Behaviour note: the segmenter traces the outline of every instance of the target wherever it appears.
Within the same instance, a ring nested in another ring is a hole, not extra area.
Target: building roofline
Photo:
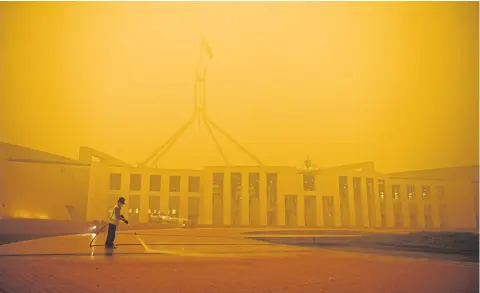
[[[30,159],[12,158],[8,158],[5,160],[9,162],[28,163],[34,163],[47,164],[60,165],[79,166],[91,166],[91,164],[89,164],[78,162],[71,162],[55,161],[51,161],[34,159]]]
[[[385,173],[387,175],[393,175],[409,173],[416,172],[426,172],[439,171],[464,168],[475,168],[480,169],[480,166],[478,165],[460,165],[458,166],[446,167],[438,168],[424,169],[410,170],[397,172],[393,172]]]
[[[26,147],[19,145],[4,142],[0,142],[0,156],[9,161],[14,160],[24,160],[41,161],[45,162],[49,161],[53,162],[72,163],[79,163],[79,161],[62,156],[55,154]]]

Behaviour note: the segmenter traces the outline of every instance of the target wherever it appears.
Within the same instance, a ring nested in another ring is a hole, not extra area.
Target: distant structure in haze
[[[174,216],[181,223],[185,220],[204,226],[229,227],[326,227],[425,230],[478,229],[478,193],[479,189],[478,166],[467,166],[452,168],[385,174],[376,171],[373,162],[367,162],[319,169],[307,155],[301,168],[266,165],[206,115],[206,69],[201,55],[195,78],[194,110],[191,118],[138,166],[133,166],[102,152],[86,147],[80,149],[79,161],[0,142],[0,193],[6,216],[11,217],[90,221],[107,219],[112,205],[120,196],[126,198],[126,211],[130,223],[147,223],[159,218]],[[225,166],[207,166],[201,170],[179,170],[156,168],[158,162],[192,123],[202,120],[224,161]],[[252,166],[235,166],[227,159],[212,129],[217,130],[249,156],[257,164]],[[214,53],[202,37],[203,50],[212,58]]]
[[[202,35],[201,40],[202,48],[200,52],[200,57],[197,65],[195,78],[194,91],[194,110],[190,119],[182,126],[158,148],[142,162],[137,165],[140,167],[157,167],[157,163],[171,148],[175,143],[192,124],[196,121],[200,124],[203,122],[211,137],[218,151],[222,157],[226,165],[231,165],[213,131],[214,129],[221,133],[260,166],[264,164],[252,153],[243,146],[226,131],[212,120],[208,116],[206,110],[206,78],[207,68],[204,62],[203,54],[204,50],[208,54],[210,61],[213,57],[213,51]]]

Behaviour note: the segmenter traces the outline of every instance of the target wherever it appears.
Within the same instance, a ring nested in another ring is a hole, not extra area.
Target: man
[[[107,237],[105,245],[106,248],[114,248],[114,243],[116,230],[118,225],[121,219],[124,223],[128,224],[128,222],[122,214],[121,216],[121,209],[125,203],[125,198],[121,197],[120,196],[117,203],[113,208],[112,212],[109,218],[108,231]]]

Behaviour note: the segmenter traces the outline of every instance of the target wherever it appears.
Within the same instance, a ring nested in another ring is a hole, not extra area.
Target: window
[[[110,190],[120,190],[121,188],[121,174],[117,173],[111,173],[110,176]]]
[[[224,174],[222,173],[215,173],[213,174],[212,183],[212,194],[215,198],[215,196],[223,197],[223,179]]]
[[[249,193],[250,197],[255,197],[255,198],[259,196],[259,182],[260,174],[258,173],[249,173]]]
[[[422,189],[422,199],[424,200],[428,200],[429,198],[430,191],[430,187],[428,186],[423,186]]]
[[[231,173],[231,194],[232,198],[231,200],[232,204],[239,205],[240,208],[241,193],[242,189],[242,173]]]
[[[304,173],[303,178],[304,191],[315,191],[315,175],[313,174],[305,174]]]
[[[266,209],[273,210],[276,208],[277,190],[277,174],[275,173],[267,173],[267,202],[268,208]],[[273,218],[272,219],[273,222],[267,222],[273,225],[272,223],[274,223]]]
[[[362,191],[361,183],[362,185],[362,179],[359,177],[353,177],[353,187],[354,205],[356,221],[356,225],[361,228],[364,226],[363,223],[363,211],[362,198],[362,194],[361,189]]]
[[[409,185],[407,185],[407,188],[408,200],[415,200],[415,186]]]
[[[161,189],[161,176],[159,175],[151,175],[150,178],[150,191],[160,191]]]
[[[181,177],[179,176],[170,176],[169,189],[170,192],[180,192],[180,181]]]
[[[131,174],[130,177],[130,190],[134,191],[138,191],[141,190],[141,174]]]
[[[379,180],[379,196],[381,200],[384,200],[385,198],[385,181],[383,180]]]
[[[196,176],[189,176],[189,192],[199,192],[200,190],[200,177]]]
[[[399,200],[400,198],[400,186],[398,185],[393,185],[392,187],[393,199],[395,200]]]

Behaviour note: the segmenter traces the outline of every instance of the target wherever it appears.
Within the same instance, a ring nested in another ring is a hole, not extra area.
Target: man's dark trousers
[[[116,225],[108,223],[108,232],[106,241],[105,246],[108,247],[113,247],[114,245],[115,236],[116,232]]]

